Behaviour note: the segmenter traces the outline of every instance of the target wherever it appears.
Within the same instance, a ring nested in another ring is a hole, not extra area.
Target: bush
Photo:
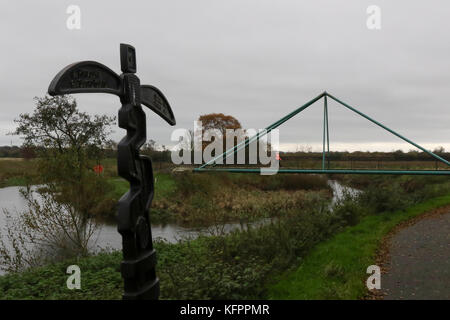
[[[406,208],[410,204],[412,203],[411,199],[404,191],[398,183],[394,182],[394,183],[376,186],[369,186],[361,195],[359,199],[361,203],[369,209],[373,213],[378,213],[388,211],[393,211]]]
[[[208,174],[180,173],[173,175],[176,185],[177,195],[190,196],[195,194],[199,194],[209,195],[213,194],[215,190],[219,188],[223,188],[227,183],[228,179],[226,174]]]
[[[450,191],[450,182],[448,177],[442,176],[433,176],[429,177],[421,176],[416,177],[405,177],[402,181],[402,186],[405,191],[411,194],[413,201],[417,203],[435,197],[448,194]]]
[[[337,216],[335,217],[340,217],[343,221],[345,225],[351,226],[355,225],[359,222],[361,217],[365,216],[368,212],[368,208],[364,206],[364,201],[357,195],[353,195],[347,192],[342,197],[342,198],[337,201],[333,208],[333,213]]]
[[[303,210],[289,210],[280,213],[277,219],[259,228],[249,228],[235,231],[225,236],[200,237],[195,240],[172,244],[161,242],[154,243],[158,253],[158,262],[157,273],[161,280],[161,299],[231,299],[260,298],[264,296],[266,281],[274,274],[286,268],[300,257],[304,256],[314,245],[341,228],[341,220],[333,218],[327,208],[324,198],[311,196],[305,201]],[[103,299],[120,298],[122,284],[119,271],[120,253],[114,253],[109,255],[101,254],[99,256],[67,261],[15,274],[0,277],[0,298]],[[82,290],[69,291],[65,287],[66,274],[65,270],[69,264],[78,264],[82,271]],[[316,208],[323,208],[318,213]]]
[[[314,245],[338,231],[344,224],[343,219],[337,218],[328,210],[323,198],[311,198],[302,210],[289,210],[284,212],[271,222],[258,228],[247,228],[235,231],[225,236],[202,237],[194,241],[180,243],[176,245],[165,244],[164,257],[160,257],[160,266],[159,273],[164,286],[163,298],[180,299],[248,299],[265,297],[265,283],[276,273],[287,268],[294,262],[305,255]],[[316,208],[323,208],[319,212]]]
[[[121,252],[115,252],[110,254],[105,253],[90,257],[78,259],[73,259],[42,267],[31,269],[21,273],[9,274],[5,276],[0,276],[0,299],[117,299],[121,298],[123,288],[120,270]],[[66,284],[68,275],[66,272],[68,266],[73,264],[78,265],[81,270],[81,290],[68,290]]]
[[[322,176],[314,175],[309,175],[293,174],[291,175],[279,176],[283,179],[282,188],[286,190],[297,190],[301,189],[308,190],[316,190],[327,189],[328,185],[326,177]]]

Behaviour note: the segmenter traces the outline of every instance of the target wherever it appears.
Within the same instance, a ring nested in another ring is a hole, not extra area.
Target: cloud
[[[448,1],[436,1],[431,5],[423,1],[378,1],[382,16],[382,29],[374,32],[366,28],[366,7],[373,3],[357,0],[339,2],[328,0],[302,2],[285,0],[276,2],[262,0],[240,1],[236,0],[222,1],[200,0],[184,1],[85,1],[76,1],[81,9],[81,30],[67,30],[66,25],[66,9],[71,3],[66,1],[2,2],[0,13],[0,29],[3,49],[0,53],[0,104],[0,144],[20,143],[19,138],[4,135],[15,126],[12,121],[20,113],[33,111],[33,96],[43,96],[53,76],[66,65],[79,60],[98,60],[119,73],[119,42],[130,43],[136,47],[138,74],[143,84],[153,84],[160,88],[168,98],[177,119],[177,127],[190,128],[201,113],[221,112],[235,116],[247,128],[263,128],[322,92],[326,90],[415,141],[432,146],[448,144],[450,112],[447,101],[450,91],[450,43],[442,38],[450,30],[450,22],[445,14],[450,8]],[[341,107],[330,103],[331,148],[356,144],[364,149],[378,148],[392,150],[399,141]],[[281,145],[321,145],[322,106],[316,105],[281,127]],[[90,95],[76,95],[82,111],[116,115],[121,104],[116,97],[98,94]],[[148,137],[162,144],[170,145],[170,134],[173,129],[148,110]],[[117,127],[112,138],[118,141],[125,132]]]

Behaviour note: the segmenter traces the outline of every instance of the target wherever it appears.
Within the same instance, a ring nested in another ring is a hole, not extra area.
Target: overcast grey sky
[[[191,128],[200,114],[219,112],[236,116],[245,128],[263,128],[325,90],[427,148],[443,146],[450,151],[450,110],[448,102],[450,90],[450,1],[315,0],[311,1],[264,0],[96,1],[24,1],[0,0],[0,34],[2,43],[0,53],[0,145],[21,144],[20,138],[5,135],[14,128],[13,119],[21,113],[34,111],[33,97],[44,95],[52,78],[61,69],[74,61],[97,60],[120,74],[119,43],[129,43],[136,47],[138,74],[142,84],[151,84],[160,88],[169,100],[177,120],[177,128]],[[331,150],[374,150],[411,149],[408,145],[340,106],[329,102]],[[281,148],[294,148],[308,145],[318,149],[322,140],[322,104],[316,104],[279,128]],[[83,111],[116,115],[121,104],[116,96],[103,94],[74,95]],[[148,109],[148,136],[161,144],[171,145],[170,136],[173,129]],[[81,8],[81,30],[70,30],[66,28],[67,6],[74,4]],[[374,4],[381,8],[381,30],[370,30],[366,27],[367,7]],[[117,142],[125,132],[116,126],[113,137]]]

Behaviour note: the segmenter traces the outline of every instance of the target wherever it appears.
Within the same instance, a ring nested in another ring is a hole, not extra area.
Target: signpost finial
[[[121,71],[124,73],[136,73],[137,69],[136,60],[136,51],[134,47],[130,45],[126,44],[120,44],[120,53],[121,67]]]

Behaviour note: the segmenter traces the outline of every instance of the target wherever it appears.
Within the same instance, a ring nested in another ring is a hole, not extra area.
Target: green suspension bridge
[[[329,145],[328,114],[328,97],[350,110],[365,118],[380,127],[433,157],[438,161],[443,163],[450,167],[450,162],[436,154],[426,149],[375,120],[353,107],[326,92],[321,93],[321,94],[267,127],[248,139],[227,150],[223,153],[215,157],[201,166],[192,170],[195,172],[207,172],[216,171],[240,173],[261,173],[261,168],[243,168],[233,167],[221,168],[215,167],[217,160],[221,158],[225,159],[233,155],[240,150],[247,147],[251,143],[258,140],[270,132],[323,98],[324,104],[323,135],[322,169],[276,169],[264,168],[265,172],[269,173],[272,169],[274,173],[303,173],[326,174],[377,174],[400,175],[450,175],[450,170],[414,170],[376,170],[344,169],[329,169],[329,165],[326,165],[330,150]]]

